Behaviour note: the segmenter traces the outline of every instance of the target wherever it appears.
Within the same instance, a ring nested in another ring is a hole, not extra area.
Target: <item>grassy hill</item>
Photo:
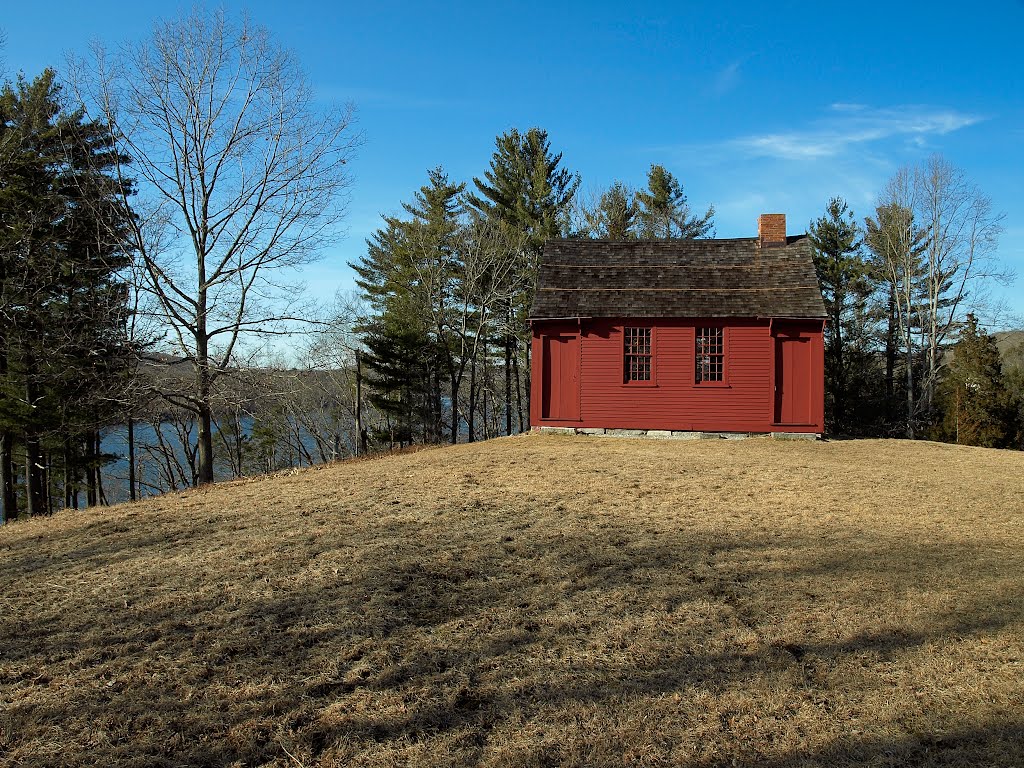
[[[903,441],[785,442],[767,440],[682,442],[527,436],[324,467],[171,495],[138,504],[0,527],[0,766],[310,766],[1024,765],[1024,454]]]

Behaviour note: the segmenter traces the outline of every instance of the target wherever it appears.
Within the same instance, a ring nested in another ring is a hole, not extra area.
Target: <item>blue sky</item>
[[[355,102],[366,142],[352,166],[355,177],[346,238],[305,274],[312,291],[325,297],[353,286],[346,262],[359,258],[382,213],[393,213],[425,181],[427,169],[442,164],[453,178],[468,181],[486,170],[496,135],[511,128],[544,127],[567,168],[581,173],[584,190],[598,189],[617,179],[642,187],[650,163],[662,163],[682,181],[694,209],[714,203],[719,237],[753,236],[760,212],[786,212],[791,232],[804,231],[834,194],[848,199],[859,219],[872,212],[876,195],[893,172],[937,152],[967,172],[1006,217],[998,254],[1023,277],[1004,293],[1021,316],[1024,310],[1024,63],[1018,44],[1024,25],[1024,1],[994,0],[967,6],[961,3],[648,3],[631,7],[623,3],[326,3],[296,2],[225,4],[232,12],[244,8],[298,55],[321,99]],[[111,44],[144,36],[155,18],[176,13],[173,5],[140,0],[129,5],[118,2],[18,4],[0,18],[7,41],[2,53],[7,74],[62,65],[64,51],[83,52],[92,38]]]

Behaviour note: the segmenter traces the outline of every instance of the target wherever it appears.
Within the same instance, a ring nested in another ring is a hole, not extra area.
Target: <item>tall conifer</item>
[[[830,431],[846,432],[854,427],[854,411],[859,411],[857,422],[865,418],[864,409],[874,357],[870,348],[868,300],[874,288],[870,266],[864,256],[858,228],[847,202],[838,197],[830,200],[823,215],[813,222],[808,229],[814,263],[828,316],[825,341],[826,422]]]
[[[680,182],[661,165],[652,164],[648,173],[648,189],[636,192],[636,199],[639,205],[638,217],[641,237],[652,239],[694,239],[714,236],[714,207],[710,206],[702,217],[692,213]]]
[[[567,213],[580,184],[579,176],[560,166],[563,153],[552,153],[547,131],[535,127],[522,134],[515,128],[497,137],[489,168],[482,179],[474,177],[473,181],[478,193],[467,194],[467,203],[486,217],[508,227],[521,236],[525,245],[514,281],[526,288],[509,304],[505,321],[505,400],[506,432],[513,432],[513,385],[516,392],[526,389],[526,408],[519,408],[518,424],[523,426],[529,406],[529,346],[524,344],[525,316],[532,302],[539,256],[545,240],[566,234]],[[521,345],[526,349],[525,384],[520,380],[519,349]]]
[[[0,341],[0,413],[5,515],[17,513],[12,490],[14,442],[19,442],[24,450],[25,496],[30,514],[45,514],[52,506],[47,466],[60,456],[65,468],[65,486],[71,485],[82,462],[98,463],[96,431],[112,419],[132,353],[125,331],[127,289],[119,274],[132,260],[118,245],[120,231],[130,213],[119,203],[109,169],[116,161],[108,127],[85,119],[83,109],[65,113],[52,69],[37,78],[6,85],[0,96],[0,268],[3,320]]]

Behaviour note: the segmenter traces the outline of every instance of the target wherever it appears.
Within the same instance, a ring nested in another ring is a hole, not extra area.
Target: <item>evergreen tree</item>
[[[368,381],[376,391],[370,400],[380,412],[393,418],[397,425],[397,437],[390,442],[404,442],[412,437],[413,426],[409,421],[413,414],[423,414],[421,406],[411,407],[409,400],[424,377],[419,368],[431,347],[431,341],[426,327],[427,317],[414,290],[417,278],[405,223],[399,217],[383,217],[385,223],[367,242],[367,252],[359,261],[349,264],[357,274],[356,283],[372,312],[355,327],[369,353],[364,358],[368,372]]]
[[[0,338],[0,413],[5,515],[15,516],[13,456],[15,440],[23,447],[28,514],[44,514],[53,507],[47,465],[63,462],[66,503],[82,466],[97,466],[104,459],[97,451],[99,428],[114,418],[114,409],[132,353],[125,331],[127,290],[119,275],[132,258],[118,247],[119,233],[130,214],[119,202],[109,167],[124,160],[111,152],[112,140],[108,126],[84,119],[84,110],[63,112],[54,73],[49,69],[38,78],[6,85],[0,96],[0,282],[3,329]]]
[[[941,438],[963,444],[990,447],[1006,447],[1017,435],[1016,410],[1004,381],[1000,355],[995,339],[979,326],[974,314],[967,314],[966,324],[953,348],[953,356],[946,374],[939,387],[939,397],[944,413],[941,425]]]
[[[1024,450],[1024,340],[1011,346],[1003,355],[1003,375],[1004,381],[1010,401],[1010,410],[1015,423],[1015,433],[1011,438],[1009,445],[1018,450]]]
[[[652,164],[648,173],[648,190],[636,192],[636,197],[639,207],[637,215],[641,237],[652,239],[694,239],[714,236],[714,207],[710,206],[702,217],[691,213],[681,183],[661,165]]]
[[[520,262],[509,279],[522,290],[510,300],[505,316],[505,400],[506,432],[513,432],[513,392],[526,391],[526,408],[519,407],[518,422],[520,428],[525,424],[529,407],[529,346],[525,339],[525,318],[533,299],[539,255],[546,239],[566,234],[567,213],[580,184],[579,176],[559,167],[563,155],[552,153],[546,130],[531,128],[523,135],[516,128],[496,138],[495,151],[483,180],[473,177],[479,194],[469,193],[466,198],[469,205],[485,217],[506,226],[520,237],[525,245]],[[520,348],[525,350],[525,382],[521,381]]]
[[[874,289],[870,267],[863,254],[857,225],[846,201],[838,197],[830,200],[823,216],[810,224],[809,233],[813,258],[827,313],[825,344],[826,424],[831,431],[846,432],[861,428],[866,417],[865,409],[872,371],[875,367],[870,341],[868,300]]]
[[[363,326],[363,342],[369,353],[363,358],[368,369],[367,382],[371,389],[370,402],[386,420],[386,430],[373,436],[379,441],[385,439],[392,445],[407,445],[416,442],[431,442],[436,434],[431,431],[435,416],[434,363],[430,341],[418,328],[402,323],[400,319],[393,316],[383,316],[371,320]]]
[[[437,167],[428,173],[428,183],[414,193],[414,203],[404,203],[403,207],[413,218],[404,224],[407,233],[406,240],[411,250],[410,258],[415,274],[413,293],[427,327],[430,347],[434,353],[431,357],[443,361],[449,384],[450,422],[449,437],[452,444],[458,441],[461,417],[460,400],[461,381],[468,362],[460,329],[459,285],[463,271],[459,253],[460,216],[463,209],[461,197],[466,185],[451,182],[441,167]]]
[[[461,271],[456,250],[463,185],[451,183],[440,167],[429,172],[429,181],[403,207],[412,218],[384,217],[385,225],[368,241],[366,256],[351,265],[358,275],[356,282],[374,312],[358,328],[370,353],[366,358],[370,383],[377,392],[370,401],[399,425],[393,443],[412,441],[415,430],[409,419],[421,419],[420,432],[426,442],[440,437],[442,415],[440,386],[442,365],[450,384],[451,423],[450,434],[453,443],[458,437],[458,384],[463,366],[451,337],[451,300]]]
[[[473,181],[479,193],[467,195],[468,204],[490,218],[496,219],[525,234],[530,248],[538,254],[545,240],[562,235],[564,215],[578,189],[580,181],[578,176],[560,167],[562,153],[553,154],[546,131],[535,127],[522,134],[515,128],[495,139],[495,151],[483,180],[474,176]]]
[[[487,350],[495,314],[507,312],[515,285],[512,274],[519,261],[522,239],[509,237],[510,227],[466,210],[463,201],[464,184],[451,182],[441,168],[430,170],[428,180],[403,207],[410,218],[385,217],[385,224],[368,243],[367,255],[353,266],[359,276],[357,283],[373,309],[358,328],[369,351],[366,361],[378,411],[388,416],[390,441],[406,442],[414,437],[408,418],[423,418],[422,441],[437,440],[446,426],[450,442],[457,442],[466,430],[473,440],[474,408],[481,391],[476,375],[478,361],[486,369]]]
[[[617,240],[636,238],[635,226],[638,208],[635,193],[621,181],[614,181],[610,187],[601,194],[593,208],[581,212],[586,231],[583,236]]]

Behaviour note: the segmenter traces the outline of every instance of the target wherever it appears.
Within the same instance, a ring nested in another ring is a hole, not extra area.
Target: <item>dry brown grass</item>
[[[89,766],[692,765],[1024,765],[1024,454],[899,441],[784,443],[766,440],[673,442],[527,436],[238,482],[95,512],[0,528],[0,764]]]

